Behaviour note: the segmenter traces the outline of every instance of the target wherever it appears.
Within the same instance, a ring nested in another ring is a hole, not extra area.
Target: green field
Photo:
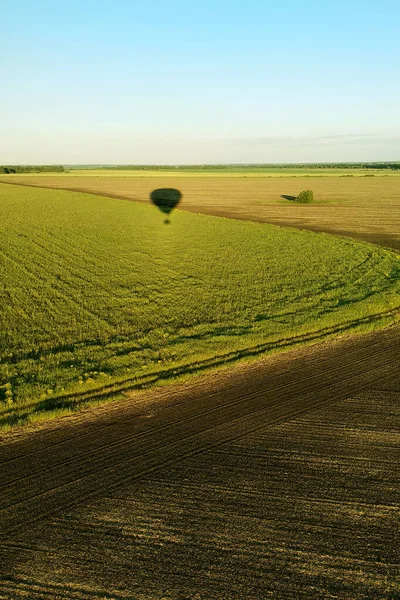
[[[72,192],[0,185],[1,240],[0,337],[0,425],[7,427],[15,423],[35,420],[131,389],[186,375],[242,358],[351,331],[364,330],[394,322],[400,305],[400,258],[393,253],[370,245],[324,235],[176,211],[167,227],[160,212],[152,206]]]
[[[71,174],[75,176],[120,177],[146,177],[150,176],[183,177],[234,177],[238,178],[247,176],[255,178],[276,177],[391,177],[400,177],[400,170],[389,170],[346,168],[313,168],[305,166],[276,168],[272,167],[259,168],[251,167],[235,167],[223,169],[196,169],[176,167],[170,167],[163,169],[128,169],[84,168],[71,168],[65,167],[65,175]],[[48,177],[61,176],[58,172],[48,172],[44,174]],[[32,173],[18,173],[18,176],[32,176]],[[4,177],[15,177],[11,174]]]

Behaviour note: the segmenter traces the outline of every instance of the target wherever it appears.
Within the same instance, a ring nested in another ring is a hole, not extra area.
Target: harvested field
[[[398,499],[400,348],[398,327],[374,334],[296,351],[196,382],[197,386],[137,395],[120,403],[89,411],[62,422],[5,435],[1,449],[2,462],[1,515],[4,526],[0,549],[2,569],[0,598],[133,598],[143,599],[224,598],[396,598],[399,593],[399,563],[395,538],[399,515]]]
[[[47,175],[4,176],[1,181],[90,192],[96,194],[147,202],[151,191],[159,187],[175,187],[183,193],[182,209],[189,211],[296,227],[348,236],[400,250],[400,179],[398,175],[363,176],[355,177],[349,176],[265,177],[248,175],[234,176],[227,174],[216,176],[201,174],[155,175],[150,172],[145,174],[118,172],[87,175],[82,170],[81,174]],[[311,205],[296,205],[293,201],[285,200],[282,196],[296,196],[302,189],[313,189],[316,202]]]

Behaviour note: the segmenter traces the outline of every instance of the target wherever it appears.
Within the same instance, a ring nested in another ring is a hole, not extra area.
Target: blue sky
[[[99,1],[41,2],[10,2],[2,11],[0,27],[0,60],[2,67],[2,92],[0,96],[0,163],[149,163],[284,162],[359,160],[400,160],[400,3],[392,1],[303,2],[231,1]]]

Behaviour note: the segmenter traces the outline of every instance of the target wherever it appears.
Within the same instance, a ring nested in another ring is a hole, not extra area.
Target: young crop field
[[[348,236],[400,250],[400,176],[396,173],[365,173],[359,169],[354,177],[348,172],[340,176],[333,169],[326,173],[321,169],[316,176],[315,170],[298,169],[298,176],[282,168],[275,177],[260,173],[227,172],[213,173],[121,171],[74,171],[62,174],[3,176],[2,181],[91,192],[95,194],[147,202],[152,189],[163,187],[175,187],[184,194],[180,207],[187,211],[271,223]],[[314,202],[306,206],[295,203],[290,197],[295,197],[306,188],[314,191]]]
[[[324,235],[175,211],[170,225],[165,225],[162,214],[153,206],[61,190],[48,190],[0,184],[1,241],[0,336],[0,426],[7,427],[15,423],[36,420],[137,387],[141,387],[225,364],[231,361],[318,340],[328,336],[373,328],[396,321],[400,305],[400,259],[394,253],[366,244]]]

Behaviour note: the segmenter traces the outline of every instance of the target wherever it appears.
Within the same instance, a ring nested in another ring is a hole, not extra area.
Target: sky
[[[163,164],[358,161],[400,160],[400,2],[388,0],[305,1],[226,0],[76,1],[63,2],[23,1],[11,3],[0,0],[0,55],[1,73],[0,114],[0,164]]]

